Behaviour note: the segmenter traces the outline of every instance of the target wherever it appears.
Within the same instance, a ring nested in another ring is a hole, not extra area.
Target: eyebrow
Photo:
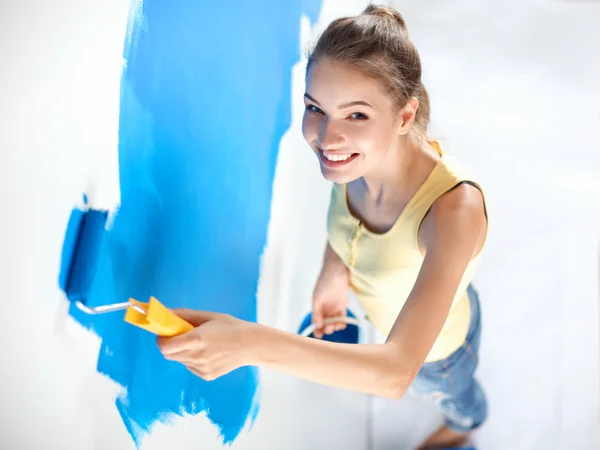
[[[346,103],[338,105],[338,109],[344,109],[353,106],[361,105],[373,108],[370,104],[364,101],[360,100],[355,100],[357,101],[353,101]],[[319,105],[319,102],[307,93],[304,94],[305,97],[318,105]]]

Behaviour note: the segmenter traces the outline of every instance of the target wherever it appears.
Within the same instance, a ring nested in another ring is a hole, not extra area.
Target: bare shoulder
[[[484,199],[481,191],[474,185],[467,183],[462,183],[439,197],[434,203],[431,209],[431,213],[435,215],[462,214],[478,216],[485,220],[485,210]]]
[[[419,235],[419,245],[423,253],[441,239],[473,246],[473,255],[479,252],[483,245],[487,229],[487,221],[484,198],[481,190],[469,183],[462,183],[441,196],[435,201],[422,223]]]

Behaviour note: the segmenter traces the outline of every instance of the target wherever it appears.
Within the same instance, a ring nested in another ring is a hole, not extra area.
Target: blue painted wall
[[[185,307],[226,312],[250,321],[256,320],[256,296],[260,257],[266,240],[275,165],[279,142],[291,121],[291,68],[300,59],[299,28],[302,12],[315,22],[321,1],[272,0],[257,2],[242,0],[223,2],[144,0],[139,18],[133,22],[125,47],[120,110],[119,152],[121,205],[101,252],[101,257],[89,304],[95,305],[126,301],[130,296],[144,301],[152,294],[169,307]],[[124,323],[122,313],[91,317],[71,308],[71,314],[103,339],[97,369],[125,387],[128,394],[115,403],[134,441],[139,445],[153,423],[173,414],[207,412],[210,419],[221,429],[224,443],[233,442],[246,422],[257,412],[257,370],[245,367],[211,383],[198,379],[179,364],[165,361],[156,348],[155,336]]]

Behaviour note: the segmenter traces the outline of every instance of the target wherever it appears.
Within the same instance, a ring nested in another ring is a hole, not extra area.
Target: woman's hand
[[[338,316],[347,316],[347,310],[348,298],[350,291],[350,282],[348,269],[334,252],[328,244],[326,251],[324,264],[314,290],[312,302],[312,321],[317,327],[312,335],[317,338],[322,338],[324,334],[332,334],[333,332],[345,329],[347,325],[346,322],[324,323],[325,319]]]
[[[182,363],[193,373],[207,381],[213,380],[250,363],[253,349],[252,341],[248,338],[252,329],[256,324],[238,319],[231,315],[186,309],[177,309],[173,312],[193,325],[194,329],[182,335],[168,338],[164,337],[157,338],[157,344],[161,352],[166,359]]]

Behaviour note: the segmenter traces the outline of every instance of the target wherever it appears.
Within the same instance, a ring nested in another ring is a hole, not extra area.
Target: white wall
[[[93,206],[110,208],[119,203],[117,144],[119,94],[123,44],[128,8],[127,0],[68,2],[50,5],[32,0],[9,5],[1,27],[0,52],[5,69],[0,71],[2,102],[0,144],[2,151],[1,171],[3,218],[1,238],[2,284],[5,290],[2,337],[12,345],[2,345],[3,379],[0,389],[5,414],[0,437],[1,448],[20,449],[35,448],[120,449],[135,448],[113,404],[120,387],[95,371],[100,343],[97,337],[67,317],[67,305],[56,285],[61,246],[68,214],[84,190],[92,190]],[[281,142],[267,247],[260,281],[258,310],[259,320],[294,332],[310,307],[310,299],[325,241],[325,215],[330,188],[321,178],[316,161],[301,137],[302,95],[304,91],[304,61],[298,61],[293,73],[293,124]],[[238,449],[275,448],[302,449],[317,442],[327,447],[367,445],[368,396],[323,387],[266,371],[261,374],[261,410],[251,432],[245,429],[232,447]],[[158,425],[142,445],[142,450],[161,449],[175,444],[180,448],[209,450],[223,448],[217,430],[203,414],[176,419],[169,425]],[[303,45],[336,16],[361,12],[367,2],[325,0],[315,30],[302,18],[302,39]],[[307,202],[315,208],[308,213],[289,206]],[[308,232],[315,240],[301,244],[298,238]],[[309,189],[298,193],[295,176]]]
[[[600,227],[600,154],[597,141],[600,88],[600,43],[594,29],[600,16],[599,3],[559,2],[443,2],[396,2],[421,50],[427,86],[433,99],[433,135],[480,173],[488,194],[492,228],[484,262],[476,280],[482,296],[484,328],[480,376],[490,396],[491,420],[477,436],[481,449],[537,449],[598,448],[599,398],[598,255]],[[0,56],[3,63],[0,72],[0,194],[3,209],[0,258],[3,290],[1,399],[4,406],[1,447],[22,450],[40,446],[83,449],[134,448],[112,403],[120,388],[95,372],[99,340],[66,317],[66,304],[55,284],[66,217],[82,191],[93,185],[97,205],[110,206],[118,203],[117,128],[120,67],[128,2],[114,0],[49,3],[30,0],[2,5]],[[408,397],[396,403],[326,388],[263,370],[261,411],[252,431],[243,433],[233,446],[237,449],[272,448],[300,449],[317,445],[327,448],[408,449],[440,420],[427,404]],[[324,218],[329,192],[300,136],[304,64],[300,60],[293,73],[293,123],[282,141],[274,189],[272,218],[259,291],[259,320],[293,331],[307,310],[325,239]],[[204,416],[179,418],[169,426],[158,426],[141,448],[221,448],[216,431]],[[336,15],[359,12],[367,2],[324,0],[319,25],[313,30],[303,21],[303,43]],[[313,206],[309,213],[288,207],[306,200]],[[307,190],[294,189],[296,176]],[[297,238],[308,233],[315,238],[309,242]]]
[[[422,3],[396,0],[391,3],[404,15],[424,62],[424,79],[432,100],[432,134],[478,173],[487,192],[491,227],[487,249],[475,282],[481,294],[483,328],[479,376],[489,396],[490,418],[477,437],[478,448],[489,450],[516,450],[600,448],[600,337],[599,333],[600,149],[597,138],[600,131],[600,2],[546,1],[429,1],[426,8]],[[398,441],[397,424],[401,422],[407,442],[415,442],[438,418],[423,403],[407,398],[397,404],[377,399],[374,405],[375,450],[399,448],[391,444]],[[423,421],[412,428],[408,425],[418,410],[423,412]]]

